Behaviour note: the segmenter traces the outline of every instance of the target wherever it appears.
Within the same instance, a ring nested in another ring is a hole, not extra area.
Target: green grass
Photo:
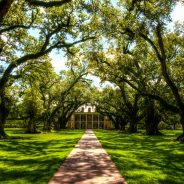
[[[98,131],[98,130],[94,132],[110,156],[121,173],[129,184],[184,184],[184,143],[174,142],[173,139],[176,138],[182,131],[163,131],[164,136],[148,136],[140,134],[130,134],[122,133],[115,131]]]
[[[78,141],[84,132],[83,130],[66,130],[59,132],[44,134],[23,134],[23,130],[19,129],[7,129],[7,134],[22,137],[18,139],[14,139],[0,140],[0,183],[5,184],[46,184],[48,181],[57,170],[66,157],[70,152]]]

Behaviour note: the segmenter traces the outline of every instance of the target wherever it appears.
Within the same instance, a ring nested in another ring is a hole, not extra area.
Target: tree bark
[[[27,129],[26,133],[37,133],[36,126],[36,122],[35,124],[34,118],[30,118],[30,120],[28,122]]]
[[[57,130],[65,129],[66,127],[66,123],[64,123],[63,115],[62,117],[61,115],[58,119],[58,120],[55,124],[54,129]]]
[[[58,0],[54,1],[46,2],[39,0],[26,0],[26,3],[27,1],[30,5],[43,7],[47,8],[52,7],[61,6],[67,3],[71,2],[71,0]]]
[[[115,129],[121,130],[125,130],[125,125],[126,127],[127,123],[124,118],[122,118],[118,117],[117,119],[116,117],[116,120],[114,124],[115,125]]]
[[[137,122],[135,120],[131,120],[129,125],[128,132],[131,133],[137,133]]]
[[[180,122],[182,126],[182,129],[183,133],[179,136],[178,136],[176,140],[179,141],[180,141],[184,142],[184,112],[180,114]]]
[[[146,126],[146,131],[147,135],[161,135],[161,134],[158,129],[158,127],[159,121],[154,117],[149,116],[145,122]]]
[[[153,99],[147,98],[145,100],[146,111],[145,109],[146,113],[144,114],[146,114],[145,121],[146,133],[149,135],[161,135],[161,134],[158,129],[158,125],[160,121],[159,115],[156,111],[155,107],[155,103]]]
[[[133,106],[131,108],[129,114],[128,112],[129,120],[130,124],[129,125],[128,132],[133,133],[134,133],[138,132],[137,127],[137,125],[139,121],[138,115],[137,112],[138,114],[137,100],[135,100],[135,102]]]
[[[51,118],[52,120],[51,116],[49,117],[46,115],[44,119],[43,131],[45,131],[50,132],[51,130],[51,120],[52,122]]]
[[[4,124],[3,119],[1,112],[0,113],[0,138],[4,138],[8,135],[5,133],[4,127],[5,122]]]
[[[51,125],[50,121],[46,121],[44,122],[43,131],[45,131],[50,132],[51,130]]]
[[[5,104],[9,102],[6,102],[6,98],[5,97],[3,89],[1,92],[0,90],[0,139],[1,137],[3,138],[7,136],[6,132],[5,134],[4,126],[6,122],[6,119],[8,115],[9,110],[7,108],[7,104]]]
[[[120,129],[124,131],[125,131],[125,126],[126,128],[127,122],[126,121],[122,119],[121,122],[121,128]]]
[[[176,139],[179,140],[183,140],[184,138],[184,104],[183,102],[180,94],[178,88],[175,83],[172,79],[169,73],[166,62],[167,62],[167,58],[165,50],[164,42],[162,36],[163,35],[165,35],[162,32],[162,25],[159,21],[157,25],[155,32],[156,31],[157,38],[158,42],[158,48],[151,39],[145,35],[141,33],[140,34],[140,35],[143,39],[149,43],[155,52],[158,59],[161,65],[161,69],[162,73],[163,76],[165,81],[171,90],[172,93],[176,101],[179,111],[180,117],[180,121],[182,126],[183,131],[182,135],[181,135]]]
[[[10,8],[14,0],[2,0],[0,3],[0,22],[2,22],[5,15],[6,15]]]
[[[58,131],[59,129],[60,131],[60,126],[58,122],[55,122],[54,125],[54,130]]]
[[[114,126],[116,130],[119,130],[120,128],[120,122],[119,118],[116,118],[115,123],[114,121]]]
[[[61,130],[62,129],[66,129],[66,126],[67,122],[65,117],[61,116],[59,119],[58,123]]]
[[[162,74],[167,84],[170,88],[176,101],[178,106],[180,110],[180,121],[183,129],[183,133],[177,139],[184,141],[184,104],[182,100],[181,96],[178,89],[176,85],[169,75],[166,63],[166,57],[164,45],[163,38],[162,40],[161,25],[159,24],[158,23],[156,31],[158,39],[158,43],[161,51],[162,57],[159,58],[161,65]]]

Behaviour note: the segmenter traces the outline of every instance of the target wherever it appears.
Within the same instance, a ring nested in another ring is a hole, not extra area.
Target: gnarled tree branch
[[[67,0],[53,1],[47,2],[36,0],[24,0],[30,5],[44,7],[49,8],[47,7],[61,6],[67,3],[71,2],[71,0]]]

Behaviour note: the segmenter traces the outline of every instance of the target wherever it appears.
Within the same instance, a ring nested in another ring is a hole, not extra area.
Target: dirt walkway
[[[126,182],[117,169],[106,152],[102,147],[100,143],[94,134],[92,130],[87,130],[86,132],[76,146],[62,165],[49,182],[49,184],[126,184]]]

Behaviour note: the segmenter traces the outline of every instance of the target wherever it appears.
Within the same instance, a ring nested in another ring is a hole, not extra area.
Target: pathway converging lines
[[[49,184],[127,184],[124,178],[123,178],[106,152],[102,147],[102,146],[94,134],[92,130],[86,130],[86,132],[82,137],[76,146],[72,151],[70,154],[53,177],[49,182]]]

